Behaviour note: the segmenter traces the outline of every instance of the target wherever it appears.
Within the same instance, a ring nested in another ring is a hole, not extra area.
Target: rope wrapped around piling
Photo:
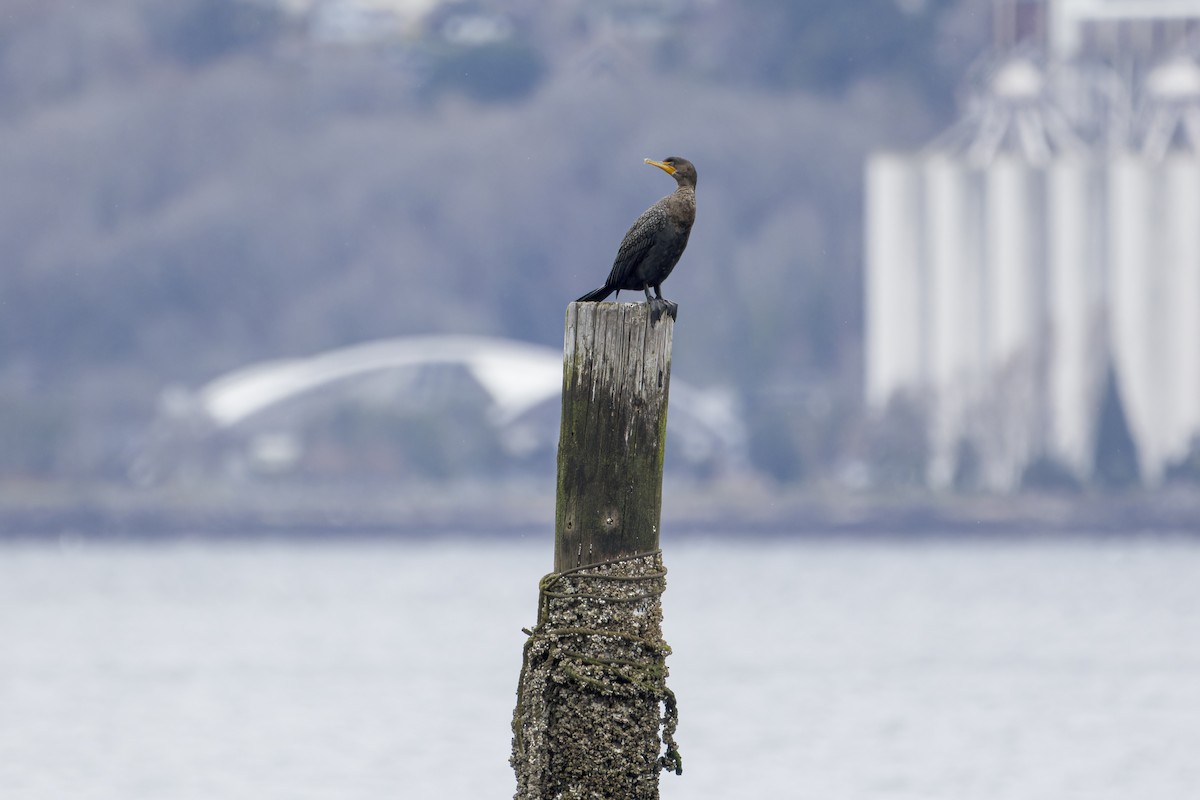
[[[666,583],[661,552],[655,552],[545,576],[540,583],[538,622],[526,641],[513,721],[513,751],[511,762],[517,777],[516,800],[620,798],[631,800],[658,800],[658,774],[662,769],[682,773],[682,761],[674,737],[678,716],[675,696],[666,685],[666,657],[671,651],[661,636],[661,599]]]

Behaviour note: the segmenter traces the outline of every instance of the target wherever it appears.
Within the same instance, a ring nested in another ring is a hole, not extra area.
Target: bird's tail
[[[589,302],[602,301],[612,293],[613,289],[609,287],[603,286],[580,297],[576,302]]]

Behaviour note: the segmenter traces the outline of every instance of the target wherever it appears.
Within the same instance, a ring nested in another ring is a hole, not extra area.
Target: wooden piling
[[[555,572],[658,550],[673,326],[675,322],[665,314],[652,326],[647,303],[572,303],[567,310],[564,356],[564,376],[557,486]]]
[[[516,800],[587,798],[619,800],[658,800],[660,772],[682,773],[682,759],[675,737],[679,705],[666,683],[669,648],[662,637],[662,596],[666,587],[666,570],[658,547],[673,321],[665,315],[652,325],[647,304],[572,303],[567,309],[561,432],[559,447],[554,571],[540,581],[537,625],[527,632],[513,720],[513,765],[517,780]]]

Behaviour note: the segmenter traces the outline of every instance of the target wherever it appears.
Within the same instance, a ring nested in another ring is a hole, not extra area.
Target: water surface
[[[668,541],[665,636],[673,647],[670,682],[680,699],[684,775],[662,777],[663,800],[744,797],[1106,799],[1190,797],[1200,780],[1200,544],[1189,540],[773,541]],[[0,546],[0,796],[7,799],[424,798],[474,800],[511,797],[510,722],[525,626],[534,623],[537,582],[553,558],[550,542],[445,542]]]

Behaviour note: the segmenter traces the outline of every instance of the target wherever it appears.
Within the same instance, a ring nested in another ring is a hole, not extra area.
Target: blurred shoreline
[[[449,485],[328,487],[319,486],[205,487],[144,489],[104,484],[0,484],[0,541],[225,539],[358,537],[419,539],[451,535],[500,538],[550,534],[554,525],[554,495],[531,482]],[[820,489],[791,490],[757,484],[734,483],[710,485],[669,485],[664,488],[663,537],[752,535],[762,537],[844,536],[948,537],[1071,535],[1200,535],[1200,494],[1182,490],[1139,491],[1118,495],[1078,494],[998,495],[872,494]]]

